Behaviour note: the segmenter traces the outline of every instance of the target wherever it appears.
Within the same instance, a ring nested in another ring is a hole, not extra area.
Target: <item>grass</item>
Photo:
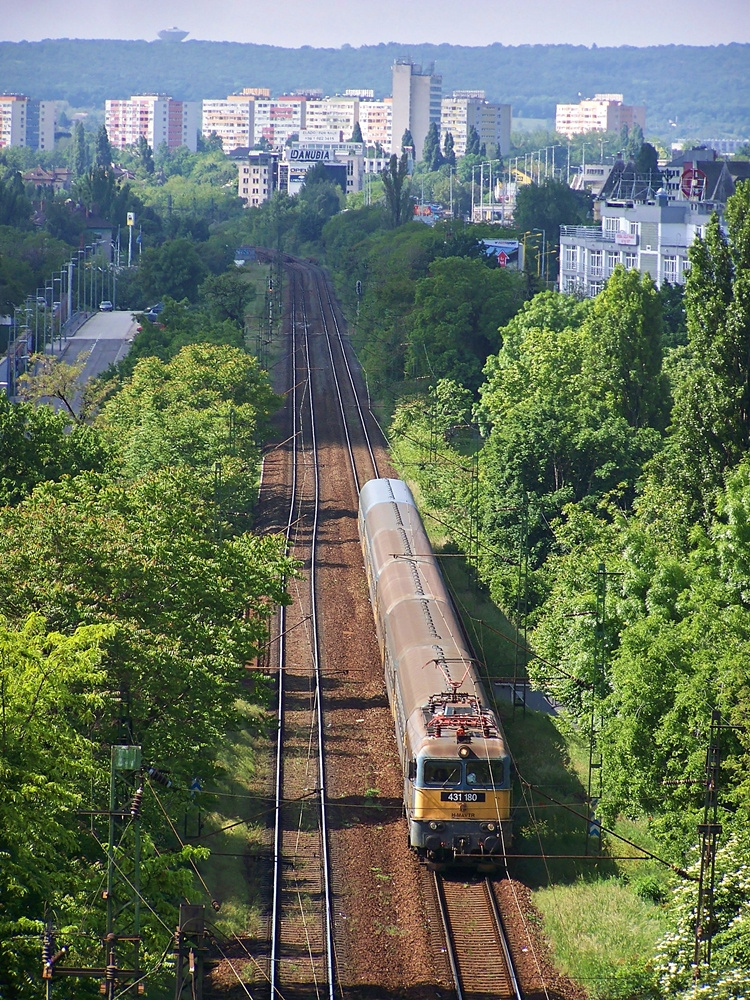
[[[272,816],[272,804],[257,789],[265,788],[268,780],[262,769],[268,766],[269,755],[258,751],[267,741],[246,731],[229,733],[221,761],[225,775],[216,783],[215,794],[211,795],[212,805],[202,816],[202,837],[196,842],[207,845],[213,854],[205,861],[200,863],[200,872],[213,898],[222,903],[216,922],[223,933],[254,936],[261,932],[261,914],[263,902],[260,892],[262,880],[259,876],[268,841],[267,826]],[[248,711],[258,713],[258,708],[250,707]]]
[[[665,919],[659,909],[643,900],[612,878],[593,882],[580,882],[563,888],[551,887],[537,891],[534,895],[534,902],[543,915],[546,935],[552,941],[555,960],[558,967],[586,989],[592,1000],[628,1000],[632,997],[649,997],[651,981],[646,959],[654,952],[655,943],[666,929]]]

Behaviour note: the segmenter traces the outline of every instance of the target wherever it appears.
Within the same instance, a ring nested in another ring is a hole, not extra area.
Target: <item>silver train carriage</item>
[[[410,846],[424,859],[435,862],[499,860],[511,841],[511,787],[510,758],[502,729],[489,704],[471,652],[409,488],[402,480],[376,479],[365,483],[360,495],[359,530],[388,693],[394,721],[404,779],[404,801],[408,821]]]

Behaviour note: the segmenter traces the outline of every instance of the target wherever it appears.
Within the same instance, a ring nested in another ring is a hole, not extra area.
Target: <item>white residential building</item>
[[[29,147],[38,150],[50,150],[54,147],[56,120],[56,102],[33,100],[23,95],[3,94],[0,98],[0,148],[11,146]]]
[[[441,104],[441,145],[444,146],[446,135],[450,132],[453,137],[455,154],[459,157],[465,155],[469,131],[473,126],[479,135],[480,143],[487,147],[491,144],[498,146],[500,155],[505,156],[510,152],[512,108],[508,104],[494,104],[486,101],[484,91],[456,91],[449,97],[443,98]]]
[[[586,99],[577,104],[557,104],[556,109],[555,130],[571,139],[576,134],[592,131],[609,131],[620,132],[624,124],[631,130],[637,123],[643,131],[645,128],[646,106],[628,106],[623,103],[623,94],[595,94],[594,99]]]
[[[170,150],[184,145],[192,152],[196,152],[200,112],[200,102],[178,101],[166,95],[136,95],[127,100],[106,100],[105,105],[105,124],[111,146],[116,150],[136,144],[141,135],[155,152],[164,143]]]

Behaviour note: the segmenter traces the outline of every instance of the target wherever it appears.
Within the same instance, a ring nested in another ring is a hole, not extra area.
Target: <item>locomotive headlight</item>
[[[429,824],[429,828],[434,831],[438,829],[438,823],[432,820]]]
[[[490,832],[494,832],[496,828],[495,824],[493,823],[488,823],[487,826],[487,831]]]
[[[469,756],[471,752],[469,746],[463,745],[458,748],[458,753],[461,758],[465,759]]]

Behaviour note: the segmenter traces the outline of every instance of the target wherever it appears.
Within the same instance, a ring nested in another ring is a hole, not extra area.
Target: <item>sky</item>
[[[175,26],[189,32],[189,39],[250,42],[296,48],[303,45],[338,48],[345,44],[359,46],[387,42],[485,45],[496,42],[508,45],[562,43],[604,46],[670,44],[711,45],[750,41],[750,0],[680,0],[669,5],[648,0],[441,0],[281,0],[256,5],[249,0],[0,0],[0,41],[12,41],[63,38],[156,39],[159,30]]]

